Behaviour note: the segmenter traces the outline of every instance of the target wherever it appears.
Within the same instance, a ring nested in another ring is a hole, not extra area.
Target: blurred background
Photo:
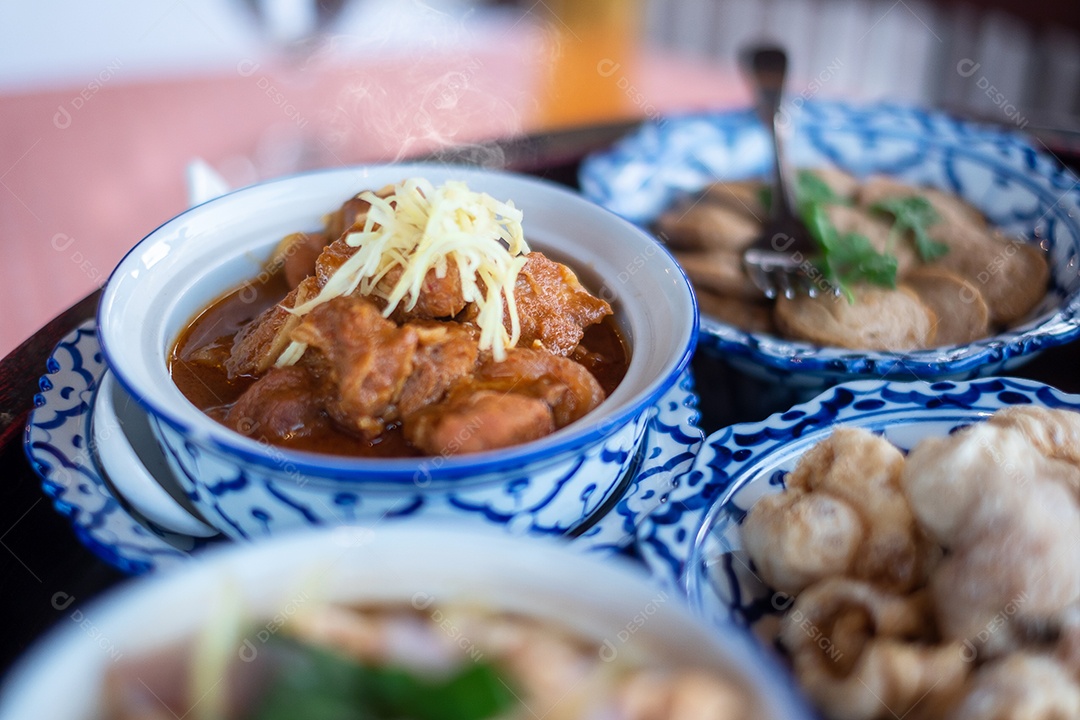
[[[233,186],[312,167],[403,159],[465,144],[475,147],[475,159],[497,166],[504,158],[484,141],[552,129],[744,105],[748,98],[734,63],[738,48],[762,37],[785,43],[792,58],[791,100],[796,104],[818,98],[895,101],[934,107],[1026,132],[1051,149],[1076,149],[1080,120],[1080,3],[1045,0],[997,0],[977,4],[945,0],[100,0],[39,0],[0,7],[0,298],[0,355],[5,355],[53,316],[103,284],[114,265],[137,240],[187,205],[186,168],[198,157]]]

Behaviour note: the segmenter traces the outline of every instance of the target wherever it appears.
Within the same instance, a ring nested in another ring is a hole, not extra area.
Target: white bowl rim
[[[92,410],[86,414],[87,436],[92,439],[94,460],[103,479],[117,498],[122,500],[155,525],[168,531],[199,538],[215,537],[221,532],[180,504],[163,486],[143,461],[128,435],[121,428],[130,417],[126,417],[115,396],[116,382],[114,374],[106,368],[93,390]]]
[[[466,166],[433,163],[355,165],[313,170],[280,177],[240,188],[185,210],[156,227],[126,253],[107,280],[98,309],[98,332],[102,352],[118,383],[149,413],[182,435],[190,436],[195,422],[206,432],[199,437],[216,450],[263,468],[280,468],[284,463],[312,479],[352,484],[371,483],[416,485],[417,473],[426,473],[424,487],[439,487],[442,482],[529,466],[542,467],[597,443],[651,406],[676,383],[692,358],[698,339],[699,311],[696,298],[688,277],[668,250],[657,243],[640,228],[565,186],[546,179],[517,173]],[[433,468],[431,457],[391,458],[357,458],[286,449],[274,446],[250,448],[247,438],[205,416],[193,407],[171,408],[152,403],[124,371],[123,352],[114,352],[108,333],[108,315],[122,271],[159,232],[207,208],[214,207],[239,195],[313,176],[384,171],[392,167],[404,177],[423,176],[426,171],[451,169],[466,180],[472,177],[493,177],[532,184],[538,189],[608,217],[628,233],[649,244],[666,265],[692,311],[681,348],[676,347],[663,372],[625,402],[615,415],[597,414],[592,425],[586,423],[539,440],[506,449],[445,457]],[[203,424],[196,413],[210,422]]]

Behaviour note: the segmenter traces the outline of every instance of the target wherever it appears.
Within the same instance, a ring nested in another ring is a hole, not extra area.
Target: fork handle
[[[774,165],[771,215],[773,220],[793,217],[795,213],[794,183],[790,167],[786,161],[780,111],[788,62],[785,50],[774,46],[757,46],[749,49],[744,55],[744,64],[750,77],[755,95],[755,109],[762,122],[768,130],[775,149],[773,156]]]

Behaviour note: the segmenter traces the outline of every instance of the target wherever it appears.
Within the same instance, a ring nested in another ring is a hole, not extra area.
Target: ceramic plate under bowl
[[[98,382],[106,371],[92,320],[67,335],[53,351],[35,397],[35,409],[28,424],[25,447],[30,463],[42,478],[44,490],[59,512],[69,519],[79,540],[104,560],[128,574],[175,567],[208,542],[163,526],[140,511],[137,503],[127,502],[105,478],[95,459],[90,426]],[[633,541],[635,529],[642,517],[666,500],[677,476],[689,468],[702,441],[692,376],[687,371],[651,410],[637,472],[630,480],[625,494],[604,516],[572,542],[580,550],[601,555],[620,551]],[[156,446],[134,448],[144,460],[162,451]],[[164,462],[147,462],[147,467],[159,470]],[[161,478],[161,482],[175,484],[175,478]]]

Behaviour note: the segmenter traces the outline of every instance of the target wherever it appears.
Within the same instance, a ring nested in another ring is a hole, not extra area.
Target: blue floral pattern
[[[95,464],[89,424],[96,385],[106,368],[96,337],[96,324],[90,320],[72,332],[57,345],[46,364],[47,373],[39,380],[39,391],[34,398],[35,408],[27,426],[25,448],[30,463],[42,479],[43,490],[60,513],[69,519],[79,540],[102,559],[126,573],[137,574],[156,568],[170,567],[186,559],[191,551],[206,543],[186,536],[178,536],[158,528],[118,501]]]
[[[502,527],[515,534],[565,535],[602,507],[623,487],[623,479],[634,465],[636,452],[644,437],[649,412],[642,412],[638,417],[611,433],[605,440],[581,453],[543,464],[452,481],[436,482],[420,471],[411,483],[381,484],[375,481],[332,484],[301,474],[283,453],[271,469],[239,461],[227,454],[192,442],[182,433],[153,415],[149,419],[166,453],[166,459],[188,497],[210,523],[232,539],[249,540],[301,527],[360,522],[375,523],[385,519],[414,518],[447,519]]]
[[[665,503],[676,486],[676,478],[690,467],[703,442],[703,434],[698,426],[697,399],[692,375],[687,370],[676,385],[651,409],[647,441],[643,446],[640,464],[625,494],[612,511],[605,515],[596,526],[582,534],[580,541],[591,549],[615,551],[630,544],[635,537],[638,525],[651,513]]]
[[[817,346],[744,331],[711,318],[702,317],[700,347],[719,356],[746,375],[805,388],[804,397],[840,381],[889,376],[893,379],[969,379],[1006,372],[1044,348],[1064,343],[1080,335],[1080,191],[1076,177],[1047,154],[1036,151],[1026,138],[1010,131],[959,121],[944,114],[888,104],[859,107],[837,102],[807,102],[797,117],[790,149],[794,163],[807,166],[830,164],[860,176],[878,173],[952,192],[974,204],[1005,232],[1041,244],[1048,252],[1053,272],[1048,295],[1028,321],[1004,333],[968,345],[907,353],[855,352]],[[714,181],[763,177],[767,172],[770,145],[764,130],[751,111],[685,116],[648,124],[607,151],[590,157],[581,165],[580,182],[586,197],[645,227],[672,203]]]
[[[103,477],[95,461],[89,428],[96,386],[106,369],[97,339],[95,322],[89,321],[59,342],[49,360],[34,401],[36,406],[28,424],[25,447],[29,459],[58,511],[70,520],[78,539],[105,561],[130,574],[168,568],[189,558],[190,554],[210,542],[176,534],[156,526],[118,498]],[[602,494],[587,482],[574,488],[580,511],[610,510],[572,542],[582,552],[613,553],[631,544],[635,525],[659,502],[678,474],[688,469],[702,442],[692,375],[687,371],[639,423],[646,438],[637,451],[608,442],[600,453],[602,462],[626,462],[632,469],[618,502],[605,504]],[[480,515],[486,522],[513,523],[511,530],[541,534],[563,534],[569,529],[545,518],[543,511],[547,499],[566,487],[568,478],[555,476],[547,489],[540,489],[540,483],[510,482],[503,492],[504,505],[497,506],[470,492],[453,493],[441,501],[449,511]],[[250,509],[250,520],[269,532],[278,516],[289,513],[314,523],[320,520],[318,512],[296,496],[296,489],[277,483],[266,483],[267,501]],[[329,498],[330,512],[344,522],[363,520],[372,503],[351,492],[341,491]],[[390,518],[417,514],[428,501],[420,494],[412,501],[397,501],[379,509]],[[238,476],[220,480],[210,489],[217,503],[244,487],[249,480]],[[520,515],[515,512],[522,507],[538,508],[532,515]],[[580,458],[567,472],[586,466],[586,459]]]

